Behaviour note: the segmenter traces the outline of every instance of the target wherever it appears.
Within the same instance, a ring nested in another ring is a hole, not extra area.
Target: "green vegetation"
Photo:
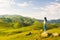
[[[41,35],[41,31],[40,30],[44,31],[43,30],[43,23],[41,21],[37,21],[37,19],[26,17],[21,16],[17,15],[18,16],[14,15],[16,16],[0,16],[0,40],[60,40],[60,36],[58,37],[53,37],[51,36],[47,38],[41,38],[40,33]],[[47,23],[47,31],[52,33],[56,32],[60,33],[60,23]]]

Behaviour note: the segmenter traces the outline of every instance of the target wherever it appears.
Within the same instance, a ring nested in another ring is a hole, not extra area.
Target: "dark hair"
[[[47,21],[47,19],[48,18],[44,17],[44,20]]]

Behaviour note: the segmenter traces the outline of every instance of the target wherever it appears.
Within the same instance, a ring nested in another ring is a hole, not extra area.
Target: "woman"
[[[47,28],[46,27],[47,18],[45,16],[44,19],[44,30],[45,32]]]

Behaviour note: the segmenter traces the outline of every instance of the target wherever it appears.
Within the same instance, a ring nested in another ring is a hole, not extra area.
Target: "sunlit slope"
[[[17,34],[6,36],[4,36],[0,37],[0,40],[31,40],[40,39],[39,36],[39,30],[32,30],[32,31],[25,32]],[[31,32],[31,35],[26,36],[26,34],[30,33],[28,32]]]
[[[41,34],[40,30],[34,30],[22,32],[20,33],[14,33],[13,35],[11,31],[16,32],[18,31],[14,30],[16,31],[10,30],[10,34],[4,36],[0,36],[0,40],[60,40],[60,36],[56,37],[53,37],[51,36],[47,38],[43,38],[39,35]],[[52,33],[56,32],[60,33],[60,28],[55,28],[53,29],[47,30],[47,31]],[[31,34],[30,35],[26,35],[29,34],[29,33],[31,32]]]

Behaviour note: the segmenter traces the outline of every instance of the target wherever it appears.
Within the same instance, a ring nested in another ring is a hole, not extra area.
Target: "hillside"
[[[0,19],[0,40],[59,40],[60,36],[58,37],[53,37],[52,39],[52,36],[47,38],[41,38],[40,33],[41,35],[41,29],[43,32],[43,20],[40,20],[28,17],[24,17],[19,15],[4,15],[2,16],[1,14]],[[56,22],[58,23],[54,22],[56,23],[47,23],[47,31],[52,33],[56,32],[60,33],[60,23]]]

